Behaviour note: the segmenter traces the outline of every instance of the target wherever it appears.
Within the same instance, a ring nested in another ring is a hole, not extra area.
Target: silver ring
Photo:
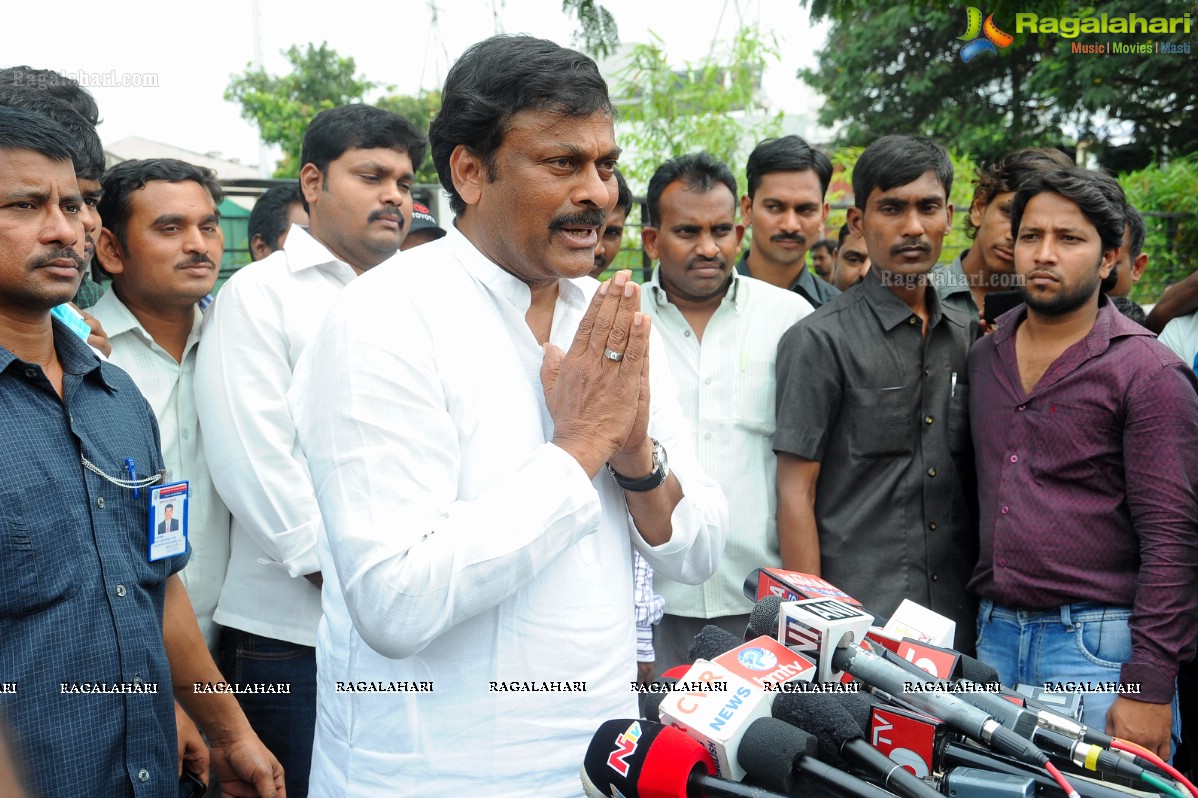
[[[619,362],[624,358],[624,354],[615,351],[610,348],[605,348],[604,353],[604,357],[614,362]]]

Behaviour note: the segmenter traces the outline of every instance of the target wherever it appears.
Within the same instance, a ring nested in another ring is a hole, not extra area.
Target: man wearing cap
[[[401,252],[441,238],[446,235],[446,231],[438,225],[428,206],[414,201],[412,208],[412,219],[410,231],[400,246]]]

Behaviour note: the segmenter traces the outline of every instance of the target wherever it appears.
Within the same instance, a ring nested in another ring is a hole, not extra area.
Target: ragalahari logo
[[[962,61],[967,63],[983,52],[997,53],[997,48],[1007,48],[1013,41],[1014,37],[998,28],[993,19],[993,14],[987,15],[984,22],[981,10],[976,7],[968,7],[967,12],[967,31],[957,39],[968,42],[961,48],[960,54]]]

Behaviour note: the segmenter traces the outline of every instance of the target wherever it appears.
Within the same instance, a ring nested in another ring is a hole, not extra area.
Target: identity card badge
[[[149,543],[148,558],[151,562],[184,553],[187,548],[188,499],[189,485],[188,480],[154,487],[149,490]]]

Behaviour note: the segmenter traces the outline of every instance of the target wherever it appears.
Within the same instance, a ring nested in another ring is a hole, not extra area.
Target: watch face
[[[654,439],[653,457],[655,465],[655,470],[660,467],[664,475],[668,475],[669,471],[667,453],[662,444]]]

